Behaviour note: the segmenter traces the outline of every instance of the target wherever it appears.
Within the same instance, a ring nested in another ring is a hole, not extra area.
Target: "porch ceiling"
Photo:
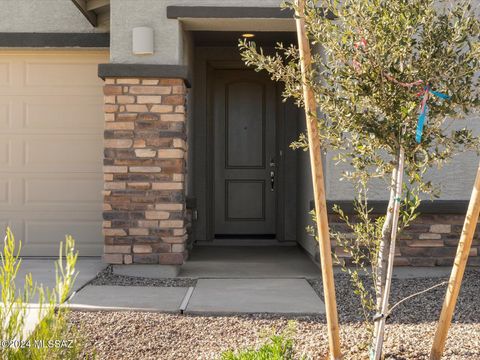
[[[234,47],[238,46],[238,42],[242,37],[242,31],[192,31],[194,42],[196,46],[223,46]],[[269,32],[263,31],[256,31],[250,30],[255,36],[253,39],[258,46],[269,47],[274,47],[278,42],[282,42],[285,45],[292,44],[296,44],[297,40],[296,33],[283,31],[278,32],[274,31]]]
[[[71,0],[74,4],[91,24],[95,27],[99,26],[101,24],[110,22],[110,0]]]
[[[294,19],[274,18],[267,18],[263,19],[249,18],[251,19],[243,18],[178,18],[183,24],[185,30],[194,31],[256,31],[269,32],[273,31],[278,32],[284,31],[285,32],[290,32],[295,31],[295,23]]]
[[[295,31],[294,13],[290,10],[283,10],[279,7],[253,7],[243,6],[239,7],[223,6],[167,6],[167,18],[172,19],[177,19],[182,22],[185,30],[198,31]]]
[[[186,30],[203,31],[287,31],[295,31],[295,25],[294,12],[290,9],[283,9],[279,7],[247,6],[167,6],[167,18],[180,20],[183,24]],[[333,19],[333,15],[329,12],[324,13],[328,19]]]

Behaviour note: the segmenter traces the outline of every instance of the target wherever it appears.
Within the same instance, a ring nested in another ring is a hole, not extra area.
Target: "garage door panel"
[[[0,220],[0,225],[4,230],[8,224],[11,227],[17,241],[22,243],[21,255],[26,256],[58,256],[59,247],[61,242],[65,240],[65,235],[69,234],[73,236],[75,240],[76,248],[82,256],[97,256],[101,253],[103,245],[102,244],[101,231],[102,223],[94,220],[81,220],[77,221],[65,220],[38,220],[28,219],[23,221],[9,220]]]
[[[6,100],[2,98],[0,103],[0,126],[2,129],[6,129],[10,127],[11,122],[10,121],[10,104],[4,101]]]
[[[24,174],[8,174],[0,179],[0,212],[16,212],[25,214],[46,211],[90,211],[100,218],[102,209],[103,199],[102,193],[103,187],[103,183],[101,174],[94,173],[90,174],[86,173],[79,173],[74,176],[67,174],[57,174],[53,173],[35,174],[28,173]]]
[[[97,96],[85,95],[77,96],[68,95],[44,96],[46,97],[32,96],[10,96],[0,95],[0,127],[8,132],[15,134],[20,133],[77,133],[94,134],[98,135],[98,130],[103,129],[103,102],[101,94]]]
[[[11,204],[10,187],[10,180],[8,180],[0,179],[0,206],[10,205]]]
[[[0,86],[6,86],[10,85],[10,63],[6,62],[0,62]]]
[[[24,211],[24,181],[22,178],[18,178],[11,176],[6,176],[2,175],[2,179],[0,181],[0,212],[5,211]]]
[[[97,205],[101,203],[101,199],[102,183],[97,178],[93,179],[78,179],[74,178],[52,179],[34,179],[30,178],[25,181],[26,185],[25,194],[26,192],[25,201],[26,205],[33,204],[65,204],[74,208],[77,204],[93,204]]]
[[[40,93],[43,97],[50,96],[63,96],[67,95],[72,96],[78,96],[82,97],[86,96],[90,96],[93,94],[98,94],[99,97],[103,95],[101,88],[95,87],[73,87],[69,88],[55,87],[19,87],[6,88],[0,86],[0,96],[3,98],[9,96],[20,98],[20,99],[25,96],[39,96]]]
[[[21,255],[28,256],[57,256],[60,242],[65,240],[65,235],[69,234],[73,236],[76,242],[76,248],[81,256],[98,256],[102,251],[103,246],[102,227],[102,222],[94,219],[90,220],[74,219],[62,219],[66,214],[48,214],[49,219],[44,219],[30,218],[19,220],[0,216],[0,225],[4,230],[7,225],[10,226],[15,235],[17,241],[22,241],[22,247]],[[77,214],[77,218],[81,218],[81,214]],[[58,220],[54,219],[55,215],[58,215]]]
[[[2,231],[2,235],[5,234],[6,229],[9,224],[8,221],[8,219],[4,218],[0,218],[0,230]],[[3,236],[2,237],[3,239]]]
[[[25,205],[13,204],[4,204],[0,203],[0,213],[6,213],[5,217],[8,217],[12,219],[23,219],[27,216],[35,216],[39,213],[44,213],[50,217],[52,212],[56,212],[60,211],[69,216],[71,220],[76,220],[77,214],[81,212],[88,212],[95,213],[97,219],[101,218],[102,206],[101,202],[97,204],[93,203],[78,203],[74,204],[70,203],[30,203]]]
[[[63,241],[67,233],[73,236],[77,239],[79,243],[86,244],[92,244],[99,243],[99,235],[101,232],[102,222],[100,221],[76,220],[78,221],[64,220],[25,220],[25,226],[27,238],[35,238],[35,244],[47,244],[53,241]]]
[[[11,147],[12,141],[9,139],[4,138],[0,140],[0,166],[10,166],[12,162],[12,156]]]
[[[49,87],[59,87],[64,88],[68,87],[91,86],[97,86],[101,85],[101,80],[98,79],[97,72],[97,64],[73,63],[63,63],[59,62],[55,63],[51,61],[45,62],[28,62],[25,64],[26,86],[32,87],[33,86],[45,86],[45,80],[47,77]],[[75,77],[71,75],[75,73]]]
[[[16,219],[11,217],[10,214],[7,214],[0,212],[0,227],[3,235],[5,233],[7,226],[11,229],[15,236],[17,243],[20,241],[22,242],[22,248],[23,248],[25,236],[25,232],[24,223],[23,219]]]
[[[103,129],[103,123],[102,108],[103,102],[101,96],[85,96],[81,97],[63,96],[56,96],[58,97],[41,99],[30,97],[24,100],[25,112],[25,120],[24,124],[26,129],[53,131],[74,132],[78,133],[81,129],[91,129],[96,130]],[[98,131],[93,133],[98,134]]]
[[[10,224],[18,240],[23,240],[22,256],[58,256],[58,246],[68,233],[74,236],[81,256],[98,256],[102,254],[103,242],[102,228],[103,178],[102,170],[103,160],[103,83],[97,76],[98,63],[108,62],[107,52],[79,51],[4,51],[0,52],[0,231]]]
[[[100,136],[93,139],[89,136],[76,136],[66,135],[64,136],[51,136],[47,138],[39,136],[35,138],[25,139],[25,164],[29,169],[33,169],[68,172],[98,172],[102,167],[103,147]]]
[[[24,165],[24,146],[23,142],[21,138],[15,135],[10,134],[6,135],[0,136],[0,174],[5,173],[11,173],[15,171],[21,171],[25,168]]]

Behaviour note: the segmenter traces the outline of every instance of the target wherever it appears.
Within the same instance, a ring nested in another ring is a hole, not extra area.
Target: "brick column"
[[[137,263],[181,265],[186,257],[186,220],[185,197],[186,149],[185,102],[186,88],[182,79],[127,78],[106,78],[104,89],[105,98],[104,167],[104,220],[103,229],[105,238],[104,261],[113,264],[126,264]]]

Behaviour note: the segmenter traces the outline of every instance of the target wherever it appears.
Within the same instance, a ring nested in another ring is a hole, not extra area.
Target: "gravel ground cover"
[[[219,359],[221,352],[231,348],[258,347],[272,331],[281,332],[291,320],[281,317],[261,314],[246,316],[217,317],[125,312],[71,312],[70,321],[81,328],[87,339],[87,352],[96,352],[100,359],[163,359],[167,360]],[[387,321],[385,348],[386,359],[427,359],[445,291],[444,285],[400,305]],[[470,270],[466,274],[453,324],[450,330],[444,358],[449,359],[474,360],[480,358],[480,270]],[[336,277],[337,297],[341,327],[342,345],[346,359],[368,359],[367,351],[364,347],[367,337],[362,327],[359,303],[351,289],[348,276],[339,273]],[[309,359],[326,359],[328,344],[324,316],[296,318],[295,349]],[[394,280],[392,288],[392,302],[446,280],[441,278]],[[322,293],[321,285],[316,281],[310,281],[316,291]]]
[[[100,286],[104,285],[121,286],[145,286],[168,287],[191,287],[196,285],[196,279],[184,278],[166,278],[162,279],[146,278],[130,276],[118,275],[113,273],[113,267],[110,265],[98,274],[88,285]]]

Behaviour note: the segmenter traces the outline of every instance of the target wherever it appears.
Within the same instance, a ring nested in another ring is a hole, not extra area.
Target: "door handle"
[[[274,191],[275,183],[275,173],[272,169],[270,172],[270,181],[271,189],[272,193]]]
[[[274,167],[276,166],[275,159],[274,157],[271,157],[269,165],[271,166],[269,167]]]

